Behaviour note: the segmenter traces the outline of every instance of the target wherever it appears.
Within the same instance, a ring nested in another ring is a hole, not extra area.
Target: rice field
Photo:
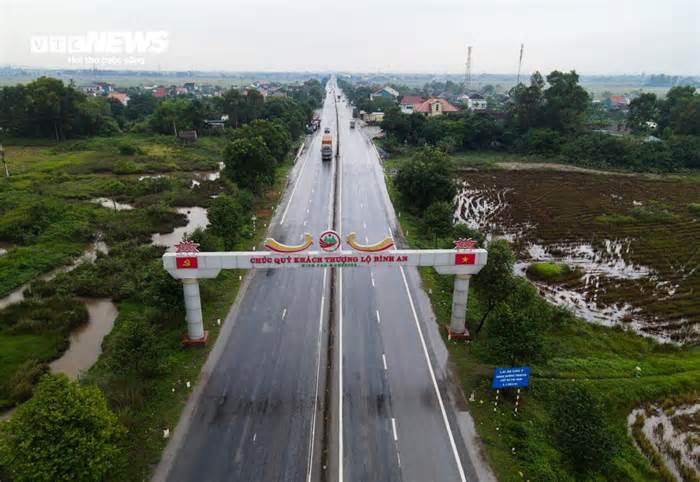
[[[518,255],[516,273],[525,276],[529,265],[536,262],[556,263],[567,266],[579,274],[560,282],[535,281],[544,297],[555,303],[566,306],[588,321],[608,326],[620,325],[646,336],[662,341],[696,345],[700,339],[700,216],[692,207],[700,201],[700,183],[694,178],[651,178],[639,176],[617,176],[547,170],[505,170],[489,169],[462,173],[460,192],[456,200],[455,221],[466,223],[485,232],[489,237],[503,237],[509,241]]]

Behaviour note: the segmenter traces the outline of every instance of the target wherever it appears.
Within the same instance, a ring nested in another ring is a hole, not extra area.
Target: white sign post
[[[339,235],[331,230],[321,234],[319,245],[324,251],[305,251],[313,244],[311,235],[304,235],[305,242],[298,246],[283,245],[271,239],[266,240],[265,246],[269,251],[225,252],[198,252],[196,243],[186,242],[178,244],[176,253],[164,253],[163,266],[175,279],[182,279],[183,285],[188,331],[183,343],[187,345],[206,344],[208,334],[203,327],[198,278],[215,278],[222,269],[273,269],[290,268],[303,269],[332,267],[343,268],[391,267],[412,266],[432,266],[439,274],[455,274],[451,321],[449,329],[450,339],[465,339],[469,336],[465,326],[469,280],[472,275],[478,273],[487,261],[487,250],[474,248],[474,242],[470,240],[455,241],[456,249],[412,250],[393,250],[393,241],[389,238],[372,245],[357,244],[354,232],[348,236],[347,243],[351,249],[342,251]]]

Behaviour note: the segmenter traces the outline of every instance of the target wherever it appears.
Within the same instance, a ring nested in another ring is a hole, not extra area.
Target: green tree
[[[12,418],[4,425],[0,439],[0,460],[9,470],[14,481],[49,482],[60,480],[95,481],[103,480],[120,456],[118,443],[125,431],[108,407],[101,391],[96,386],[84,386],[70,380],[64,375],[44,375],[35,390],[33,398],[18,408]]]
[[[278,97],[268,100],[264,105],[262,111],[262,117],[268,120],[277,121],[285,125],[291,136],[294,139],[298,138],[304,131],[304,127],[310,118],[310,113],[303,110],[294,100],[289,98]]]
[[[247,221],[246,210],[242,207],[240,202],[235,198],[225,194],[221,194],[214,201],[208,211],[209,226],[208,231],[222,239],[224,243],[224,248],[228,250],[234,248],[236,242],[240,237],[241,232]]]
[[[284,161],[292,145],[292,140],[285,126],[277,121],[273,121],[258,119],[251,122],[233,131],[233,139],[238,139],[257,136],[261,137],[277,162],[280,163]]]
[[[554,71],[547,76],[548,87],[544,92],[545,103],[544,120],[546,126],[561,133],[571,134],[581,130],[590,100],[588,93],[578,84],[579,76],[574,70],[568,73]]]
[[[445,153],[435,148],[426,147],[421,149],[409,160],[401,164],[395,179],[395,184],[401,196],[404,205],[409,209],[415,212],[421,213],[434,202],[443,201],[451,202],[456,194],[456,188],[452,180],[451,166],[448,158]]]
[[[451,204],[445,201],[437,201],[430,205],[424,212],[423,219],[425,225],[429,232],[436,236],[445,236],[450,234],[452,229],[454,210]]]
[[[155,110],[158,104],[158,101],[151,93],[146,92],[142,93],[137,93],[133,95],[130,95],[130,99],[127,105],[124,109],[124,114],[125,118],[131,121],[142,119],[152,114]]]
[[[516,282],[513,273],[513,269],[515,261],[515,257],[506,240],[494,240],[488,246],[488,258],[487,263],[475,277],[475,289],[478,291],[480,299],[484,300],[486,306],[478,325],[476,332],[480,332],[487,318],[496,306],[506,301],[511,295],[516,286]]]
[[[644,93],[630,102],[628,115],[626,123],[628,127],[634,131],[643,131],[647,129],[646,122],[655,121],[659,116],[656,95],[652,93]]]
[[[512,100],[508,114],[508,124],[511,130],[521,134],[532,128],[542,126],[542,118],[545,101],[544,92],[545,83],[543,77],[539,72],[535,72],[531,77],[529,87],[521,83],[511,89],[509,93]]]
[[[225,167],[223,172],[225,176],[240,185],[258,192],[265,186],[271,184],[274,180],[275,167],[276,163],[274,158],[261,136],[235,139],[230,142],[225,149],[224,154]]]
[[[607,419],[607,409],[587,390],[583,386],[574,385],[564,389],[560,389],[556,395],[552,412],[551,425],[558,449],[573,468],[577,474],[582,475],[603,472],[606,468],[615,454],[616,445],[612,430]]]

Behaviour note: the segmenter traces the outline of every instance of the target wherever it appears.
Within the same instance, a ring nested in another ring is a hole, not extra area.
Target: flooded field
[[[535,262],[551,262],[565,264],[580,274],[563,283],[536,282],[542,294],[552,302],[568,307],[586,320],[610,326],[619,324],[662,341],[697,343],[700,337],[700,220],[689,211],[688,204],[700,200],[700,183],[680,180],[647,179],[629,176],[608,176],[577,172],[492,170],[464,173],[460,192],[456,200],[455,220],[486,232],[488,239],[499,237],[509,240],[518,255],[516,273],[525,276],[528,266]]]
[[[640,424],[643,436],[661,456],[667,468],[679,481],[688,480],[683,475],[684,470],[700,475],[700,402],[695,404],[666,407],[653,405],[643,408],[636,409],[628,416],[628,426],[632,431],[635,423]]]

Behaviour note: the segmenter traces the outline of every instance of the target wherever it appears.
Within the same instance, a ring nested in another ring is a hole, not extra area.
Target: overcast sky
[[[473,45],[472,73],[515,73],[520,43],[525,43],[523,72],[576,69],[581,74],[659,73],[700,75],[700,0],[687,0],[287,0],[0,0],[0,65],[70,67],[67,55],[30,53],[30,38],[39,35],[82,35],[88,32],[168,31],[168,50],[161,54],[139,55],[147,64],[136,68],[174,70],[334,71],[464,73],[467,45]]]

